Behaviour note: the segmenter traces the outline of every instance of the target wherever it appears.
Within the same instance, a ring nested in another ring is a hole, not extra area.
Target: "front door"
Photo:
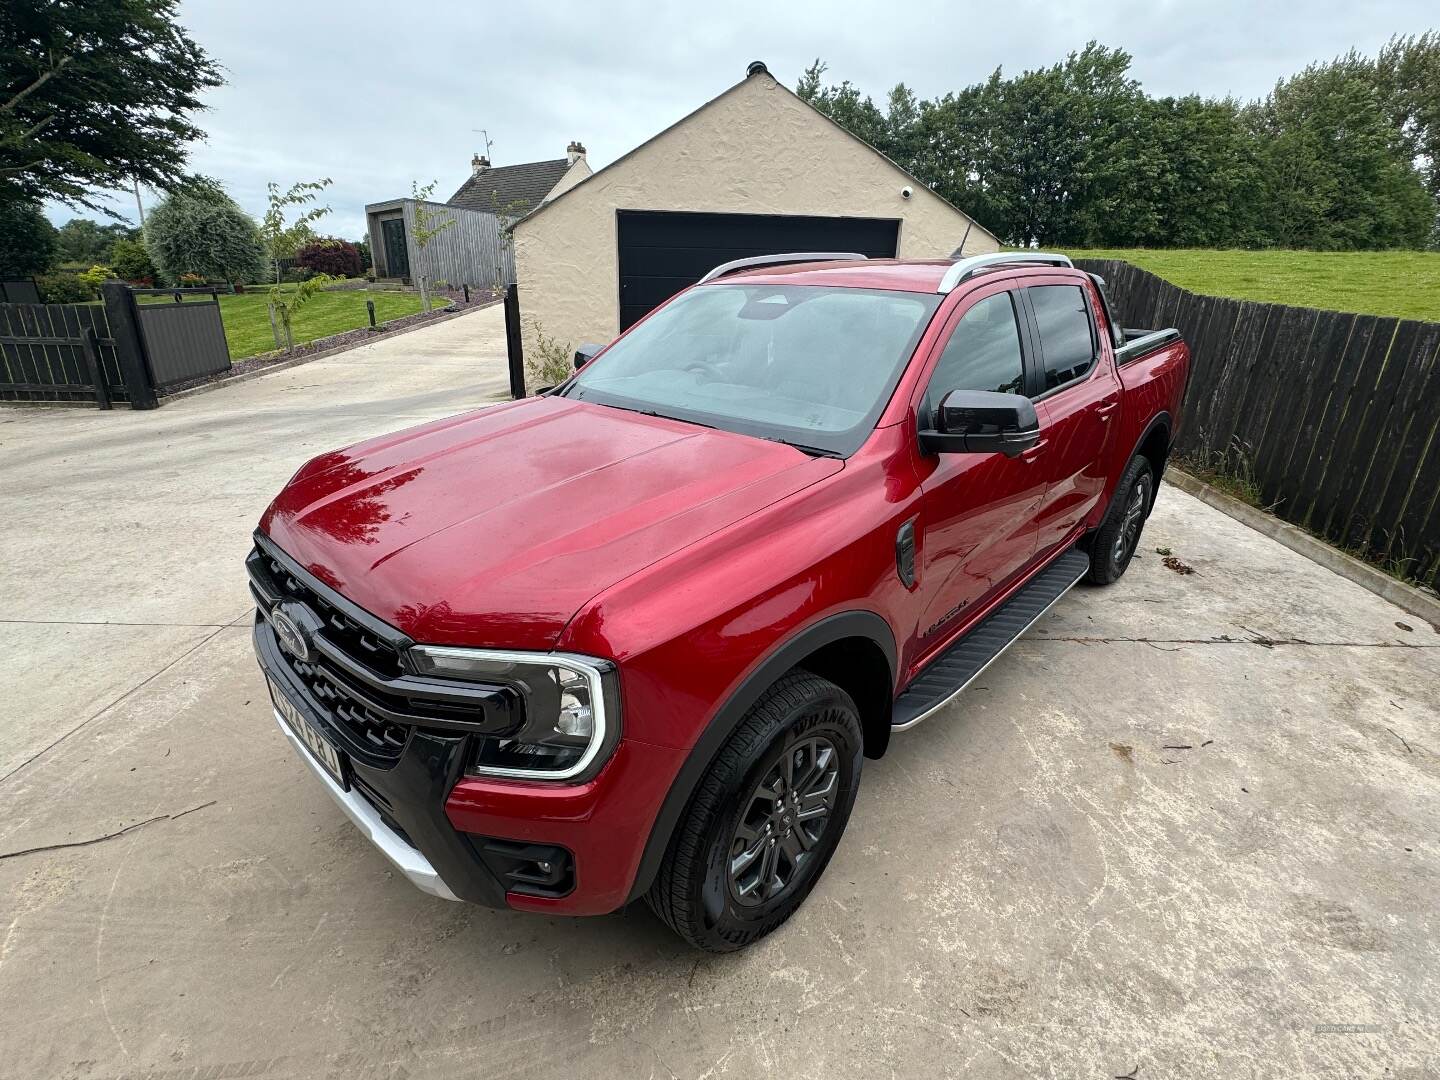
[[[410,272],[404,222],[402,218],[393,218],[381,222],[385,256],[386,275],[390,277],[409,278]]]
[[[994,591],[1008,583],[1036,553],[1036,515],[1045,491],[1045,472],[1035,455],[947,453],[920,457],[923,496],[917,522],[922,606],[916,630],[915,655],[918,662],[949,639]],[[1026,342],[1015,293],[1000,284],[979,292],[953,315],[916,419],[922,427],[933,425],[933,411],[947,393],[960,388],[1024,394]]]

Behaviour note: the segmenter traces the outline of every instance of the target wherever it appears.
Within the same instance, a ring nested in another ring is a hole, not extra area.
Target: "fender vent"
[[[900,580],[906,588],[913,588],[916,580],[915,569],[915,544],[914,519],[904,523],[898,530],[895,543],[897,572]]]

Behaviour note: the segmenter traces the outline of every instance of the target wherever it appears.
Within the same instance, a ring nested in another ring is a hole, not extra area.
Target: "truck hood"
[[[451,418],[319,456],[301,469],[269,507],[261,521],[261,531],[320,579],[357,604],[421,642],[526,649],[553,649],[572,615],[596,594],[667,556],[841,469],[840,460],[814,458],[783,444],[596,405],[555,398],[533,398]]]

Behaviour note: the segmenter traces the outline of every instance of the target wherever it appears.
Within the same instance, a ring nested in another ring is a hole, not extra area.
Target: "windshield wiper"
[[[764,436],[757,437],[792,447],[812,457],[843,458],[844,455],[831,449],[813,446],[776,437]]]
[[[678,422],[715,430],[719,430],[716,425],[703,423],[690,418],[663,413],[658,411],[634,408],[622,406],[615,407],[641,415],[672,420]]]

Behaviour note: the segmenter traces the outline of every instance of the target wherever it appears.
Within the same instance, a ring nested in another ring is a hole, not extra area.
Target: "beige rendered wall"
[[[557,197],[591,175],[593,171],[584,157],[582,155],[571,165],[552,189],[542,201],[547,202]]]
[[[634,152],[597,173],[577,189],[553,201],[516,225],[514,245],[527,357],[534,354],[533,316],[547,335],[572,348],[583,341],[608,342],[618,334],[617,209],[901,218],[899,256],[907,258],[949,257],[965,234],[969,219],[811,108],[767,74],[753,75]],[[976,222],[964,246],[967,255],[998,250],[997,239]],[[907,184],[915,190],[909,200],[900,195]]]

